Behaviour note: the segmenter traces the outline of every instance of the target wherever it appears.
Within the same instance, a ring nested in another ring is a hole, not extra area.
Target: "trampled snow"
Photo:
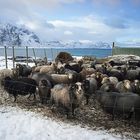
[[[74,126],[62,122],[58,122],[46,117],[43,117],[32,112],[21,110],[20,108],[16,107],[8,107],[0,106],[0,140],[118,140],[122,139],[121,136],[114,136],[116,135],[109,134],[105,131],[94,131],[90,130],[87,128],[82,128],[79,126]]]

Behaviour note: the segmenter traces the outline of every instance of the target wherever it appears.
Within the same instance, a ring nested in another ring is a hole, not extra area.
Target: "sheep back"
[[[72,74],[51,74],[51,77],[54,84],[61,84],[59,83],[67,84],[71,83],[72,79],[73,79]]]
[[[68,85],[58,84],[59,85],[55,85],[51,90],[51,100],[54,101],[58,106],[60,104],[64,106],[64,107],[68,107],[69,109],[70,101],[69,90]]]

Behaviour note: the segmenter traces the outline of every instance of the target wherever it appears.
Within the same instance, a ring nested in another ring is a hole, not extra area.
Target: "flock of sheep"
[[[56,58],[54,62],[49,62],[44,65],[41,63],[36,64],[33,68],[25,65],[17,64],[16,67],[11,70],[9,69],[4,69],[0,71],[0,78],[1,84],[8,93],[14,96],[15,102],[17,99],[17,95],[29,95],[29,100],[31,95],[34,95],[34,100],[36,97],[36,93],[38,93],[42,104],[54,104],[58,107],[62,107],[65,111],[68,117],[71,113],[74,117],[75,113],[75,109],[83,105],[88,105],[89,101],[94,103],[95,99],[98,101],[104,110],[112,114],[112,119],[114,119],[114,115],[118,114],[122,114],[127,119],[131,119],[133,115],[136,120],[140,118],[140,60],[132,60],[125,62],[111,60],[105,59],[97,59],[90,57],[83,57],[81,60],[73,59],[71,55],[65,52],[60,52]]]

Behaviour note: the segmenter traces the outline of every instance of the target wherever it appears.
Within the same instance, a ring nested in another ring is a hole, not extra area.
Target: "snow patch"
[[[41,116],[31,112],[22,110],[20,108],[16,107],[8,107],[1,106],[0,109],[0,118],[1,122],[0,129],[0,139],[3,140],[10,140],[11,138],[14,140],[48,140],[80,140],[104,140],[120,140],[121,136],[109,134],[105,131],[94,131],[90,130],[87,128],[82,128],[79,126],[73,126],[62,122],[58,122],[46,117],[45,118]]]

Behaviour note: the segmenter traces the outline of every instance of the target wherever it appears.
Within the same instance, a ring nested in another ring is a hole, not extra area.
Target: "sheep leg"
[[[112,121],[114,121],[115,116],[113,112],[112,117]]]
[[[131,119],[133,114],[134,114],[134,107],[132,107],[128,116],[126,119],[130,120]]]
[[[15,97],[18,95],[14,95],[14,101],[15,103],[17,98]]]
[[[44,104],[44,99],[42,98],[40,99],[42,104]]]
[[[66,112],[67,119],[69,119],[69,109],[65,108],[65,112]]]
[[[29,101],[32,94],[31,92],[28,97]],[[34,101],[36,99],[36,95],[34,94],[33,93],[34,97]]]
[[[86,96],[86,105],[88,105],[89,101],[89,96]]]
[[[51,105],[55,104],[55,102],[53,98],[51,96],[51,102],[50,103]]]
[[[72,107],[72,114],[73,118],[75,115],[74,111],[74,107]]]
[[[75,115],[75,105],[73,103],[71,109],[72,114],[73,118]]]
[[[34,92],[34,100],[36,100],[36,96]]]
[[[30,100],[31,94],[31,92],[28,97],[29,101]]]
[[[41,102],[42,104],[46,104],[46,99],[42,98],[41,97]]]

